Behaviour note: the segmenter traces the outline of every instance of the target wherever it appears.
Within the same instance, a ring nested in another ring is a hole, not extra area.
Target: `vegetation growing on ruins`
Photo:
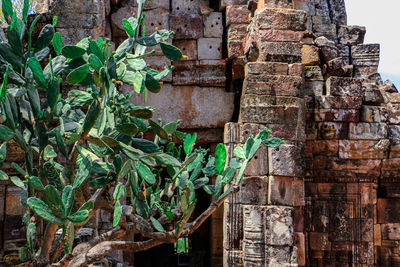
[[[237,192],[247,164],[262,145],[273,147],[281,145],[280,139],[270,137],[270,132],[265,129],[254,137],[249,137],[243,147],[237,147],[231,160],[227,162],[227,152],[223,144],[217,145],[215,157],[210,155],[207,149],[195,148],[196,134],[191,135],[178,131],[179,121],[166,123],[153,119],[153,107],[135,106],[128,101],[136,94],[158,93],[161,89],[162,79],[173,69],[168,65],[160,72],[147,67],[145,57],[154,53],[146,50],[159,45],[167,58],[174,61],[182,59],[183,55],[179,49],[166,42],[174,32],[160,29],[148,36],[143,23],[145,16],[142,11],[144,0],[138,0],[138,13],[122,22],[129,37],[113,52],[109,40],[85,38],[75,45],[64,46],[61,34],[54,31],[58,19],[43,27],[37,40],[33,43],[32,36],[38,17],[28,26],[29,1],[25,0],[21,19],[17,15],[10,0],[2,0],[3,15],[8,24],[5,34],[0,31],[0,71],[1,75],[0,100],[2,123],[0,127],[0,157],[2,165],[6,159],[7,143],[12,140],[25,152],[24,164],[11,163],[17,175],[9,177],[7,173],[0,171],[0,180],[9,180],[22,189],[21,202],[27,209],[24,220],[27,225],[27,245],[19,250],[19,254],[7,256],[8,261],[14,264],[27,263],[31,266],[44,266],[52,262],[59,266],[83,266],[116,250],[142,251],[164,243],[175,243],[180,238],[191,234],[232,194]],[[95,227],[92,220],[99,210],[113,214],[113,230],[98,236],[88,242],[74,246],[74,236],[82,226]],[[214,201],[199,217],[191,218],[197,202],[196,193],[202,190],[213,196]],[[67,95],[60,94],[65,84],[78,85],[86,90],[70,90]],[[133,90],[125,94],[120,91],[122,84],[132,85]],[[45,226],[44,235],[40,237],[35,233],[42,221]],[[126,240],[135,234],[140,234],[144,241]],[[56,230],[62,228],[62,241],[55,239]],[[152,141],[143,138],[144,134],[154,137]],[[216,183],[210,182],[215,175]]]

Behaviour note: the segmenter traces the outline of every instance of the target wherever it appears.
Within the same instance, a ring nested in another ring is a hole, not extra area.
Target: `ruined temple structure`
[[[286,142],[278,148],[260,150],[247,171],[239,193],[232,197],[192,241],[192,252],[197,253],[197,266],[400,266],[400,95],[390,81],[383,82],[378,73],[380,46],[376,44],[363,44],[366,28],[359,26],[348,26],[344,0],[150,0],[146,7],[148,32],[154,31],[156,27],[170,29],[176,33],[172,42],[186,54],[188,59],[173,63],[175,71],[165,79],[161,94],[150,95],[148,104],[158,108],[156,115],[166,121],[181,119],[181,129],[199,132],[199,144],[214,149],[217,142],[224,142],[231,155],[235,146],[265,127],[270,128],[274,136],[283,138]],[[59,15],[58,29],[65,37],[66,43],[73,43],[88,35],[93,37],[106,36],[117,45],[126,37],[121,21],[135,13],[135,0],[56,0],[43,2],[41,9],[49,8],[47,19],[54,15]],[[0,186],[1,249],[3,254],[15,251],[24,238],[21,219],[24,210],[18,203],[19,189],[3,182]],[[140,261],[141,255],[135,256],[135,262],[129,255],[115,254],[115,258],[126,266],[177,266],[173,264],[153,262],[164,252],[160,250],[156,253],[148,252],[146,260]],[[157,68],[172,63],[157,54],[147,59],[151,66]],[[100,213],[98,225],[104,230],[112,228],[111,218]],[[11,161],[22,160],[21,154],[10,146],[7,155]],[[143,99],[137,98],[134,103],[142,103]],[[195,243],[203,240],[199,249]]]

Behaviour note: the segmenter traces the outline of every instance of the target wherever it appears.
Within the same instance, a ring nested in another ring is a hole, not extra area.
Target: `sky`
[[[381,58],[379,71],[384,81],[390,79],[400,90],[400,22],[399,18],[400,2],[399,0],[347,0],[346,2],[345,0],[348,20],[348,25],[356,25],[365,26],[367,30],[364,43],[380,43],[381,51]]]

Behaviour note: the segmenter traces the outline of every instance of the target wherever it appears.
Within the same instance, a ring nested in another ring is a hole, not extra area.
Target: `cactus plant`
[[[121,247],[106,244],[122,237],[127,233],[138,233],[150,240],[144,244],[126,241],[123,248],[135,251],[146,249],[158,244],[175,242],[181,237],[189,235],[231,195],[237,191],[247,164],[254,156],[262,144],[272,147],[280,146],[282,140],[271,137],[269,130],[263,130],[254,137],[250,137],[243,147],[237,147],[234,152],[235,157],[227,163],[227,151],[223,144],[218,145],[214,156],[209,155],[209,151],[195,146],[197,135],[178,132],[179,121],[165,124],[153,120],[153,107],[135,106],[128,101],[136,94],[158,93],[162,88],[160,81],[174,68],[167,66],[160,72],[147,66],[145,58],[155,52],[146,50],[158,45],[169,60],[180,60],[183,56],[179,49],[166,42],[174,33],[167,30],[159,30],[146,37],[142,31],[144,0],[138,0],[138,15],[122,21],[129,38],[111,53],[110,40],[85,38],[75,45],[63,47],[62,36],[54,30],[58,19],[43,27],[36,42],[32,42],[32,32],[38,19],[35,19],[29,31],[24,31],[27,20],[25,12],[22,20],[17,17],[10,0],[3,0],[3,11],[8,23],[8,42],[0,42],[0,68],[1,74],[0,101],[1,113],[4,123],[0,125],[0,151],[1,163],[6,159],[6,142],[12,139],[26,152],[24,165],[12,164],[20,176],[9,177],[1,170],[0,180],[9,179],[27,195],[26,206],[29,214],[27,238],[27,246],[8,259],[14,262],[29,262],[34,266],[43,266],[54,263],[62,251],[57,250],[55,255],[50,255],[51,243],[58,228],[62,228],[64,253],[70,255],[61,259],[60,265],[83,266]],[[112,207],[114,229],[77,252],[73,248],[75,232],[96,215],[95,211]],[[189,221],[196,207],[198,190],[202,190],[214,196],[214,203],[193,222]],[[73,90],[64,98],[60,93],[62,81],[81,86],[81,90]],[[34,222],[45,220],[46,234],[38,243]],[[154,142],[141,138],[145,132],[154,132]],[[120,91],[123,82],[131,86],[131,92],[124,94]],[[109,190],[113,190],[113,199],[104,197]],[[130,205],[123,205],[122,198],[130,198]],[[217,177],[214,184],[210,183],[212,175]],[[27,35],[28,45],[21,45]],[[173,143],[174,139],[180,140],[181,144]],[[43,67],[46,58],[47,65]]]

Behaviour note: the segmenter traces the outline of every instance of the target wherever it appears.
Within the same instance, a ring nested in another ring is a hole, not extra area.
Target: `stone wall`
[[[398,266],[400,262],[400,171],[400,95],[390,81],[383,82],[377,72],[379,61],[379,44],[363,44],[366,28],[358,26],[347,26],[344,0],[154,0],[146,4],[146,29],[151,32],[158,28],[172,29],[176,33],[172,42],[183,51],[188,59],[174,63],[175,71],[164,80],[162,93],[149,96],[148,104],[158,107],[156,117],[168,121],[181,119],[180,129],[199,132],[199,143],[213,148],[216,143],[224,141],[231,156],[235,146],[265,127],[270,128],[274,136],[284,138],[285,144],[275,149],[264,148],[259,151],[246,172],[240,192],[226,201],[224,209],[213,215],[211,231],[211,266]],[[121,21],[136,12],[135,0],[43,1],[47,6],[51,3],[48,19],[55,15],[59,16],[58,30],[65,36],[66,43],[71,44],[88,35],[94,37],[107,36],[117,46],[125,37]],[[25,241],[21,218],[25,210],[18,202],[20,190],[2,182],[0,189],[1,252],[6,253],[14,251]],[[158,69],[171,62],[162,57],[157,49],[156,54],[148,59],[152,68]],[[23,161],[23,156],[11,143],[7,152],[8,161]],[[111,217],[99,214],[99,227],[107,231],[111,226]],[[133,103],[142,104],[144,98],[137,97]],[[120,254],[114,256],[122,262],[124,257]]]

